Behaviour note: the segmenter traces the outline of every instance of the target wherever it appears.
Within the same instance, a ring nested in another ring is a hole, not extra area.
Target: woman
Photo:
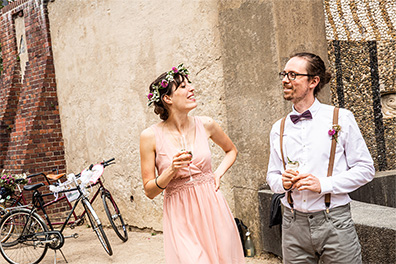
[[[194,89],[191,85],[188,76],[188,71],[182,64],[177,67],[173,67],[171,71],[163,73],[149,86],[148,105],[154,105],[154,112],[159,115],[162,121],[146,129],[141,133],[140,146],[142,179],[146,196],[152,199],[165,190],[163,210],[164,238],[165,255],[167,263],[215,264],[245,263],[241,243],[235,222],[232,214],[225,199],[219,190],[220,179],[235,161],[237,154],[237,149],[229,138],[215,121],[208,117],[196,117],[188,115],[197,105],[194,95]],[[208,142],[208,137],[225,151],[225,155],[217,170],[213,173],[211,167],[211,154]],[[155,171],[157,167],[157,178]]]

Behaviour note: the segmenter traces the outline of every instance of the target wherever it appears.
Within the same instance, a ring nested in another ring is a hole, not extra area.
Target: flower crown
[[[169,83],[173,82],[174,81],[174,77],[177,73],[178,74],[182,75],[188,78],[189,73],[188,69],[184,67],[183,63],[176,67],[173,67],[171,71],[167,72],[167,73],[165,77],[162,81],[157,84],[153,84],[151,87],[152,92],[149,92],[148,96],[148,106],[150,106],[155,102],[159,102],[160,100],[160,94],[159,89],[163,89],[168,87]]]

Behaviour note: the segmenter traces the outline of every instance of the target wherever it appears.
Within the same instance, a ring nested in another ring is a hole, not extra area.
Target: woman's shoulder
[[[149,127],[145,129],[141,132],[141,138],[150,138],[154,136],[155,136],[155,134],[154,130],[152,126]]]
[[[154,124],[148,127],[141,132],[141,138],[151,138],[155,137],[156,129],[161,126],[161,123],[163,122],[158,122],[160,123]]]
[[[208,116],[195,116],[195,118],[199,120],[203,124],[205,128],[208,128],[212,126],[216,123],[213,119],[214,118],[212,118]]]

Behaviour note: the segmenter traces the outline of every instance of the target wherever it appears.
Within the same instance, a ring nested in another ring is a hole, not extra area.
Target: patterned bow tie
[[[312,119],[312,115],[310,111],[308,110],[305,111],[305,112],[300,115],[290,115],[291,121],[295,124],[302,119]]]

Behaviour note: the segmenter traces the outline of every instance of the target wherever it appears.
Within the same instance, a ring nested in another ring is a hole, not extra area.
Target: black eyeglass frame
[[[294,81],[297,77],[298,76],[306,76],[313,77],[317,75],[303,74],[293,72],[289,72],[281,71],[283,72],[279,72],[279,76],[280,80],[283,80],[286,75],[287,77],[290,81]],[[291,75],[293,76],[290,76]]]

